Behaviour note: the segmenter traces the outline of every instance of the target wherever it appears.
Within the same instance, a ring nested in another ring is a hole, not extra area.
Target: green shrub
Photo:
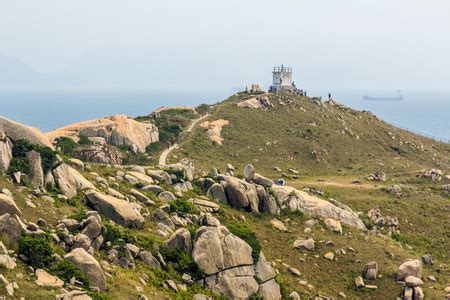
[[[407,243],[407,241],[405,237],[399,233],[397,232],[393,232],[392,231],[391,236],[392,239],[401,243]]]
[[[62,150],[61,151],[61,152],[68,155],[73,155],[74,152],[78,145],[72,138],[66,137],[61,137],[57,139],[56,140],[56,147]]]
[[[166,148],[166,145],[165,145],[159,141],[152,143],[147,146],[146,149],[146,153],[155,153],[161,151]]]
[[[168,137],[172,137],[177,136],[182,132],[182,128],[180,124],[176,124],[170,124],[164,125],[161,129],[166,135]],[[160,140],[163,141],[169,141],[167,140]]]
[[[199,225],[195,224],[191,224],[187,226],[187,228],[189,231],[192,239],[194,239],[197,231],[200,227]]]
[[[78,144],[81,145],[91,145],[92,143],[87,136],[83,135],[80,135],[79,138]]]
[[[124,250],[125,244],[129,243],[134,244],[141,248],[151,252],[154,252],[156,241],[152,236],[143,236],[141,235],[137,236],[128,230],[124,229],[120,229],[118,226],[111,224],[104,224],[104,231],[102,234],[104,237],[105,242],[109,241],[114,246],[120,246],[119,253],[119,257],[123,249]]]
[[[35,148],[35,151],[39,152],[41,155],[42,161],[42,165],[44,172],[47,172],[51,170],[56,160],[56,154],[50,148],[46,147],[37,146],[37,148]]]
[[[200,269],[196,262],[184,251],[178,248],[174,249],[169,248],[166,246],[160,246],[160,252],[166,261],[173,263],[174,269],[181,274],[188,273],[192,276],[194,280],[202,278],[203,274]]]
[[[278,283],[280,287],[280,293],[282,297],[282,299],[289,299],[290,294],[290,290],[289,290],[287,285],[283,278],[279,275],[276,275],[275,280]]]
[[[306,214],[304,212],[300,211],[292,211],[288,208],[285,208],[281,209],[281,216],[287,218],[297,218],[302,219],[306,218]]]
[[[163,170],[170,174],[174,175],[178,178],[176,179],[185,179],[186,175],[185,171],[181,169],[181,170],[170,169],[168,168],[169,169],[165,169]]]
[[[47,266],[52,262],[54,258],[52,256],[53,252],[52,248],[50,244],[46,238],[34,238],[30,236],[26,235],[21,235],[19,242],[19,253],[25,256],[28,260],[28,264],[35,268],[41,268]]]
[[[66,201],[66,203],[72,206],[79,206],[81,202],[82,203],[85,198],[85,192],[79,192],[78,194],[71,198]]]
[[[154,158],[150,157],[145,153],[141,153],[133,154],[127,150],[128,151],[124,151],[125,156],[123,157],[122,162],[123,165],[149,165],[154,164]]]
[[[82,208],[81,207],[77,209],[77,213],[74,214],[68,217],[69,219],[73,219],[78,221],[79,222],[83,221],[82,220],[87,218],[87,216],[86,211]]]
[[[136,238],[129,232],[125,230],[120,230],[118,226],[111,224],[106,224],[104,225],[105,229],[104,238],[105,238],[105,242],[107,241],[111,242],[112,245],[121,245],[125,243],[134,243],[136,242]]]
[[[27,152],[33,150],[33,145],[27,140],[23,139],[19,139],[19,140],[13,142],[13,146],[12,153],[14,157],[25,157]]]
[[[200,104],[200,105],[195,108],[195,110],[201,115],[205,115],[203,114],[210,113],[212,109],[213,108],[209,105],[207,104]]]
[[[132,235],[129,231],[119,229],[119,227],[115,225],[109,224],[105,224],[104,229],[105,227],[104,237],[106,242],[110,241],[112,246],[119,246],[118,250],[118,254],[119,258],[125,256],[125,247],[127,243],[130,243],[135,244],[136,242],[136,237]]]
[[[69,282],[72,277],[75,277],[78,281],[82,282],[84,287],[89,287],[89,281],[87,277],[72,263],[65,260],[62,260],[58,262],[58,263],[54,265],[49,269],[50,273],[51,273],[66,282]]]
[[[152,144],[145,150],[149,153],[154,153],[161,150],[165,148],[168,142],[172,143],[178,141],[183,131],[183,128],[187,127],[192,122],[190,121],[198,116],[191,110],[185,109],[173,109],[161,112],[156,116],[148,117],[150,116],[137,117],[136,121],[147,122],[149,121],[153,123],[158,127],[159,135],[159,140],[160,142]]]
[[[134,185],[137,189],[141,189],[145,187],[145,184],[141,182],[139,182]]]
[[[25,159],[28,152],[33,150],[39,153],[41,157],[41,161],[44,172],[51,170],[56,160],[56,155],[53,150],[48,147],[30,143],[28,140],[20,139],[15,141],[14,140],[12,152],[14,158],[23,158]],[[28,162],[26,162],[27,169],[28,171]],[[12,172],[8,170],[9,174]]]
[[[151,252],[154,252],[156,242],[155,241],[151,236],[143,236],[138,238],[138,241],[136,245],[140,248],[144,249]]]
[[[191,202],[188,200],[181,198],[177,198],[170,203],[170,211],[173,212],[177,212],[189,214],[193,214],[198,212],[198,208]]]
[[[11,175],[15,173],[16,172],[28,173],[29,169],[29,164],[26,158],[22,157],[13,157],[10,162],[10,164],[8,170],[8,174]]]
[[[250,245],[252,249],[252,257],[255,263],[258,261],[259,257],[262,247],[256,236],[256,234],[249,228],[244,224],[241,224],[236,222],[232,222],[228,224],[227,223],[227,227],[231,233],[237,236],[242,239]]]

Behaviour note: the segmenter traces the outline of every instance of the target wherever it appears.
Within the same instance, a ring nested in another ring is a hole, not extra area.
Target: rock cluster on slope
[[[301,211],[313,217],[321,217],[326,219],[330,219],[328,223],[330,227],[333,223],[333,230],[342,233],[342,228],[339,227],[341,223],[364,230],[367,229],[357,213],[353,212],[350,208],[335,201],[335,204],[289,186],[273,184],[271,180],[262,176],[255,172],[253,166],[247,165],[244,169],[244,180],[230,175],[216,174],[215,178],[204,178],[200,180],[200,184],[210,197],[225,202],[238,209],[243,209],[254,212],[267,212],[271,214],[277,214],[283,209],[287,209],[291,211]]]
[[[81,135],[92,138],[101,138],[105,140],[105,143],[119,147],[124,146],[129,147],[130,149],[134,148],[139,152],[144,153],[146,148],[149,144],[159,140],[159,135],[158,130],[154,124],[138,122],[124,115],[117,115],[110,117],[86,121],[66,126],[47,133],[46,134],[47,138],[52,141],[56,140],[59,137],[70,137],[78,140]]]

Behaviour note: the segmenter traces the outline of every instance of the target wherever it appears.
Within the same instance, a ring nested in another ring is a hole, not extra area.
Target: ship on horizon
[[[395,94],[395,96],[389,97],[370,96],[369,97],[366,93],[363,97],[363,100],[372,101],[400,101],[404,99],[403,95],[402,95],[400,90],[397,90]]]

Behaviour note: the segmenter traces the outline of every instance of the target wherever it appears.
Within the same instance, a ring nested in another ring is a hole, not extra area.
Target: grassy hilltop
[[[212,166],[223,166],[228,162],[240,168],[251,162],[261,173],[281,176],[272,169],[277,166],[287,173],[288,168],[298,169],[301,175],[352,174],[365,174],[380,170],[392,173],[403,173],[432,167],[448,169],[449,163],[450,146],[394,127],[387,124],[369,112],[355,110],[339,105],[328,105],[315,98],[304,97],[287,94],[270,94],[269,99],[274,106],[266,109],[237,108],[237,103],[256,96],[245,94],[237,94],[218,104],[214,111],[207,120],[227,119],[230,124],[223,127],[222,136],[224,140],[223,145],[216,145],[209,140],[204,128],[199,127],[187,138],[178,151],[173,154],[177,157],[187,157],[193,160],[197,166],[209,171]]]

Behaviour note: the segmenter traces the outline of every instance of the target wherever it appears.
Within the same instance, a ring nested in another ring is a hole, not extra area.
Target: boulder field
[[[290,211],[300,211],[310,216],[331,219],[328,222],[338,221],[342,223],[363,230],[367,229],[357,213],[352,211],[349,207],[342,205],[335,201],[338,205],[290,186],[273,184],[272,181],[255,172],[253,166],[249,165],[244,168],[244,175],[245,179],[240,179],[229,174],[225,175],[219,174],[214,178],[206,178],[200,179],[200,185],[204,187],[207,191],[207,195],[219,201],[225,201],[234,208],[247,210],[254,212],[267,212],[271,214],[279,214],[282,209],[286,209]]]

